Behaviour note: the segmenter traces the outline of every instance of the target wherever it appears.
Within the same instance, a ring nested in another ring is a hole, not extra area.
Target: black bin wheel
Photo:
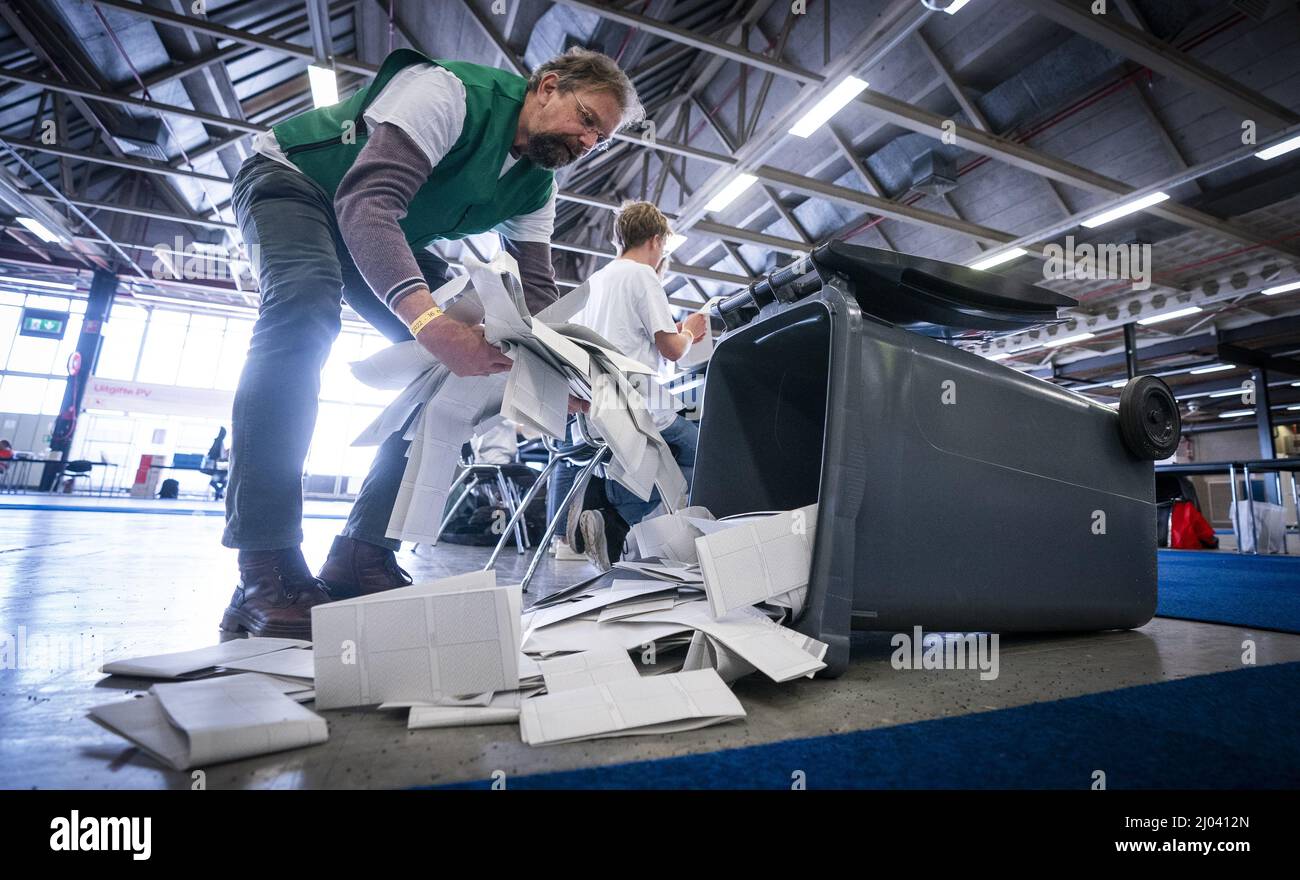
[[[1181,419],[1178,404],[1170,388],[1156,376],[1144,375],[1133,378],[1125,386],[1120,399],[1118,414],[1120,427],[1125,444],[1134,455],[1143,460],[1161,460],[1173,455],[1179,443],[1181,431]]]

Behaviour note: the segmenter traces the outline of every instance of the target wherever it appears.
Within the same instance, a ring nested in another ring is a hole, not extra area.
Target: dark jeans
[[[678,415],[672,423],[660,431],[661,436],[668,445],[689,486],[692,480],[699,432],[697,424]],[[614,480],[606,479],[605,491],[608,502],[623,518],[629,527],[638,524],[659,505],[661,498],[658,488],[654,489],[648,501],[643,501],[633,493]]]
[[[341,238],[329,195],[307,176],[266,157],[254,156],[245,162],[234,180],[232,200],[236,217],[259,278],[261,305],[234,401],[224,546],[241,549],[264,550],[295,547],[302,542],[302,471],[317,416],[321,370],[341,326],[342,301],[394,343],[412,338],[403,322],[376,297],[357,270]],[[395,550],[401,543],[384,537],[405,465],[406,442],[398,431],[380,446],[342,534]],[[415,256],[432,290],[447,280],[447,264],[428,251],[418,250]]]

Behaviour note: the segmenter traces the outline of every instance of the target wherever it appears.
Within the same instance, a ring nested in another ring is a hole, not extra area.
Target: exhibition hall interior
[[[1253,789],[1300,787],[1300,516],[1300,7],[1278,0],[0,0],[0,787],[11,789]]]

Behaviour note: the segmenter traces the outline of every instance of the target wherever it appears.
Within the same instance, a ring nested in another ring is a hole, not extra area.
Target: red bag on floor
[[[1172,511],[1169,546],[1174,549],[1212,549],[1218,547],[1218,539],[1210,525],[1193,503],[1186,501],[1179,501],[1174,504]]]

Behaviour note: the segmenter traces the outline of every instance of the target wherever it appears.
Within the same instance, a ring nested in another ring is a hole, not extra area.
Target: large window
[[[235,390],[243,367],[254,323],[252,318],[197,313],[118,300],[103,327],[103,340],[95,374],[102,378],[201,389]],[[86,303],[81,299],[0,291],[0,412],[57,416],[65,389],[67,358],[75,351]],[[351,447],[352,441],[379,413],[394,394],[365,387],[352,377],[349,365],[389,345],[379,333],[350,326],[340,334],[322,373],[320,413],[305,468],[311,476],[338,476],[337,486],[355,494],[375,452],[374,447]],[[230,414],[174,415],[103,410],[83,413],[78,424],[73,456],[118,464],[108,483],[129,486],[141,454],[206,453],[220,426],[230,429]],[[24,306],[70,312],[71,316],[63,341],[17,336],[19,317]]]
[[[103,325],[101,349],[95,373],[102,378],[130,381],[134,378],[149,312],[145,309],[115,302],[110,315],[110,320]]]

